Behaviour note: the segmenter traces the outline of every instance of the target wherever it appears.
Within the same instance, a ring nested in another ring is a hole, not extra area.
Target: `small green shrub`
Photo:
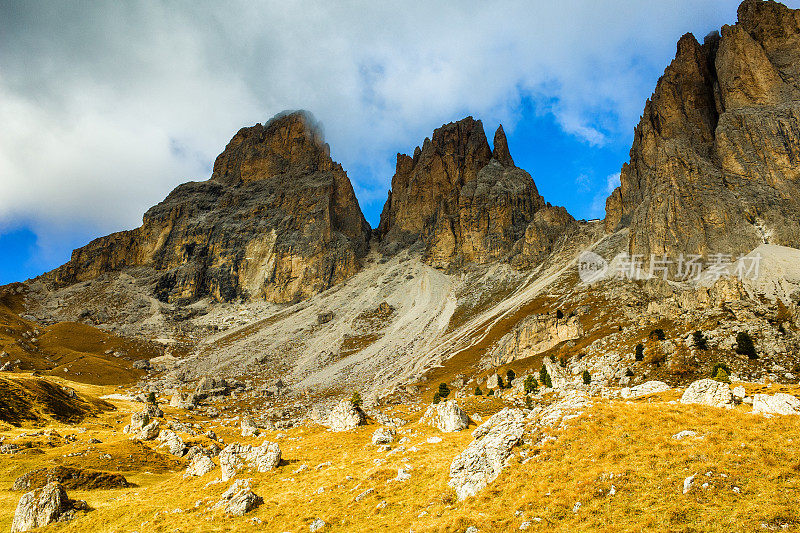
[[[148,403],[153,405],[157,405],[157,400],[155,392],[150,392],[148,393],[147,400]]]
[[[550,376],[545,365],[543,365],[540,370],[540,382],[547,388],[552,388],[552,381]]]
[[[511,385],[516,376],[515,372],[513,370],[509,369],[506,374],[507,380],[509,387],[511,387]]]
[[[638,361],[643,361],[644,357],[644,348],[642,344],[641,343],[636,345],[635,352],[635,360]]]
[[[354,392],[351,397],[350,400],[351,404],[356,408],[360,408],[363,402],[359,392]]]
[[[433,397],[433,401],[432,402],[433,404],[437,404],[440,403],[441,399],[439,392],[436,392]]]
[[[494,391],[493,389],[489,389],[488,394],[487,392],[487,396],[494,396]]]
[[[737,346],[736,349],[736,353],[742,355],[747,355],[749,359],[753,360],[758,358],[752,338],[747,332],[738,332],[736,339]]]
[[[707,339],[701,331],[697,330],[692,334],[694,347],[700,350],[708,350]]]
[[[712,379],[717,373],[721,369],[728,375],[732,374],[730,369],[725,363],[721,362],[717,362],[712,366],[711,375]]]
[[[525,404],[527,409],[533,409],[533,402],[530,396],[526,396],[525,399]]]
[[[561,356],[559,360],[560,365],[562,368],[566,368],[567,366],[567,359],[565,356]]]
[[[659,340],[665,340],[666,336],[664,330],[660,328],[656,329],[655,329],[650,332],[650,337]]]
[[[627,369],[626,370],[625,375],[628,377],[632,377],[634,376],[634,372],[629,368]]]
[[[533,375],[529,375],[525,377],[524,386],[524,390],[525,394],[529,394],[538,392],[538,383],[536,379]]]
[[[481,396],[483,395],[483,391],[481,390],[479,386],[477,387],[476,387],[474,392],[475,396]]]
[[[505,388],[505,384],[502,377],[498,375],[498,388],[501,389]]]
[[[591,383],[591,376],[588,370],[584,370],[582,374],[582,377],[583,383],[587,385]]]
[[[449,395],[451,391],[446,383],[440,383],[438,390],[438,394],[440,395],[440,398],[447,398]]]
[[[727,383],[730,383],[729,372],[726,371],[725,368],[719,368],[713,376],[714,380]]]

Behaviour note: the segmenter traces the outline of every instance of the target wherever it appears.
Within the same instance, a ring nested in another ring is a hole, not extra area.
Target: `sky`
[[[483,121],[489,140],[502,122],[515,163],[532,174],[540,193],[552,204],[565,206],[575,218],[603,218],[605,199],[616,184],[644,104],[674,54],[679,36],[690,31],[701,41],[706,34],[736,20],[737,3],[729,0],[615,0],[402,2],[350,1],[175,1],[85,2],[0,0],[0,284],[27,279],[68,261],[72,249],[102,235],[139,226],[143,213],[181,182],[208,179],[214,159],[239,128],[265,121],[282,110],[307,109],[322,123],[333,156],[347,171],[367,220],[375,227],[391,181],[397,152],[411,153],[437,126],[471,115]]]

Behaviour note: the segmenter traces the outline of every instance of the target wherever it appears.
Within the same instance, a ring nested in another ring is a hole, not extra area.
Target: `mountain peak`
[[[262,179],[266,179],[283,174],[296,175],[332,170],[338,166],[331,160],[329,146],[325,143],[322,128],[309,111],[285,111],[276,115],[264,125],[259,124],[239,130],[215,161],[212,180],[230,185]]]

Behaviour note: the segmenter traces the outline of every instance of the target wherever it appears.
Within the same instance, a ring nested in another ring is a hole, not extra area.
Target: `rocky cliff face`
[[[75,251],[70,262],[44,276],[60,286],[94,278],[103,273],[138,266],[152,267],[157,273],[155,292],[162,301],[185,301],[207,296],[223,301],[258,298],[282,303],[308,297],[352,276],[360,267],[360,258],[366,253],[370,229],[361,212],[350,182],[342,167],[331,159],[319,129],[308,113],[296,112],[277,116],[265,125],[260,124],[240,130],[217,159],[210,181],[180,184],[164,201],[147,211],[141,227],[98,239]]]
[[[763,242],[800,247],[800,103],[800,12],[771,1],[745,0],[739,8],[737,25],[723,27],[721,34],[710,34],[702,45],[689,33],[679,40],[676,56],[659,81],[636,129],[629,161],[621,171],[621,185],[607,201],[606,227],[609,231],[630,226],[630,253],[695,253],[706,255],[717,252],[736,254],[746,252]]]
[[[467,262],[483,262],[508,258],[514,255],[539,254],[548,250],[556,237],[575,222],[564,210],[549,206],[539,194],[529,174],[514,165],[502,126],[495,132],[494,151],[490,148],[480,121],[468,117],[460,121],[442,126],[414,152],[413,156],[398,154],[396,172],[392,180],[392,188],[382,214],[378,232],[384,244],[405,245],[420,241],[424,245],[426,262],[440,268],[448,268]]]

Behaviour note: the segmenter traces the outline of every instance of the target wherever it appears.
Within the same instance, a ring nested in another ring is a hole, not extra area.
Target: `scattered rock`
[[[680,440],[684,438],[697,436],[697,432],[690,430],[684,430],[673,435],[672,438],[676,440]]]
[[[333,431],[345,431],[353,429],[366,423],[366,418],[362,410],[354,405],[348,400],[341,400],[330,413],[327,419],[327,426]]]
[[[711,379],[702,379],[692,383],[686,390],[680,400],[684,404],[699,404],[713,407],[731,409],[734,405],[734,398],[732,393],[728,384]]]
[[[373,445],[383,445],[391,443],[396,433],[392,428],[383,427],[378,429],[373,433],[372,437],[372,441]]]
[[[469,424],[469,418],[458,405],[455,400],[450,400],[442,403],[430,405],[420,421],[439,429],[444,432],[453,432],[460,431],[467,428]]]
[[[281,450],[277,443],[273,443],[265,440],[260,446],[256,447],[234,443],[230,444],[221,452],[219,456],[222,473],[222,479],[227,481],[237,474],[236,473],[246,466],[254,468],[259,472],[263,473],[274,468],[280,463],[281,455]]]
[[[503,464],[510,454],[512,447],[519,443],[524,431],[524,415],[520,409],[505,408],[490,418],[472,433],[474,439],[461,454],[457,456],[450,466],[450,480],[448,484],[455,489],[459,500],[475,495],[495,479],[503,468]]]
[[[362,500],[367,496],[373,493],[374,493],[374,488],[370,488],[357,495],[354,499],[355,502],[358,502]]]
[[[216,466],[211,458],[205,455],[196,455],[191,462],[184,475],[184,478],[191,477],[200,477],[212,471]]]
[[[242,437],[249,437],[258,435],[259,430],[255,422],[252,417],[247,416],[242,419],[241,424],[241,433]]]
[[[670,389],[669,385],[660,381],[649,381],[642,384],[628,388],[629,387],[623,388],[620,392],[622,398],[628,399],[632,399],[656,393],[665,391]]]
[[[52,482],[43,487],[27,493],[22,496],[17,506],[11,528],[11,533],[18,533],[46,526],[54,522],[70,518],[70,512],[77,507],[85,507],[85,505],[78,505],[69,499],[63,486],[57,482]]]
[[[145,370],[149,370],[152,368],[151,365],[150,361],[145,359],[142,359],[135,361],[132,366],[137,369]]]
[[[693,475],[689,476],[684,480],[683,485],[683,494],[686,494],[690,490],[694,480],[697,474],[691,474]]]
[[[188,393],[176,392],[171,398],[170,403],[170,407],[182,409],[194,409],[197,404],[197,396],[193,393]]]
[[[326,523],[321,519],[317,518],[310,524],[309,529],[312,533],[315,532],[322,530],[326,525]]]
[[[784,393],[777,393],[772,396],[765,394],[755,394],[753,398],[753,413],[762,414],[797,415],[800,414],[800,400],[794,396]]]
[[[173,431],[168,429],[163,429],[158,436],[158,440],[163,443],[158,447],[165,447],[168,449],[169,453],[178,457],[182,457],[186,451],[186,447],[184,442],[178,434]]]

